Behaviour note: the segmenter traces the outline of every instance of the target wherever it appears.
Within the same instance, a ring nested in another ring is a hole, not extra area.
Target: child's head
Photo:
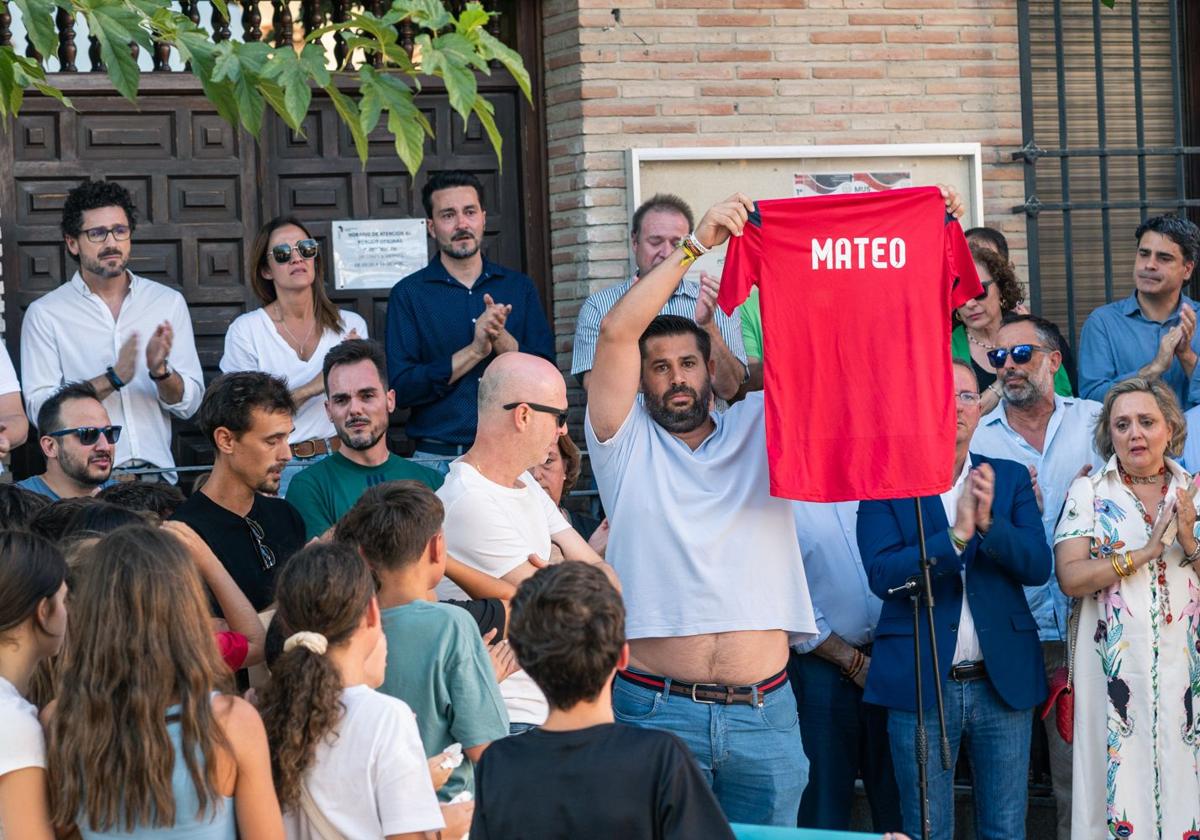
[[[521,666],[533,679],[555,709],[568,709],[580,702],[596,699],[625,655],[625,612],[621,597],[600,569],[584,562],[564,562],[538,571],[520,585],[512,601],[509,628],[509,640]]]
[[[445,566],[445,543],[441,532],[444,515],[443,504],[432,490],[419,482],[407,480],[387,482],[368,489],[338,523],[335,532],[335,540],[355,547],[378,574],[407,570],[424,557],[428,548],[430,564],[427,586],[431,588],[441,580]]]

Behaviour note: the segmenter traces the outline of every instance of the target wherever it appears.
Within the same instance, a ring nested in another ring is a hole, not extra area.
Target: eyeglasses
[[[97,427],[89,426],[64,429],[46,433],[50,436],[58,438],[73,434],[77,436],[81,444],[85,446],[91,446],[97,443],[99,437],[102,433],[109,444],[114,445],[118,442],[122,429],[121,425],[112,425],[104,427]]]
[[[305,260],[312,259],[318,254],[319,246],[315,239],[304,239],[295,243],[295,247],[300,256]],[[291,261],[293,246],[282,242],[271,249],[271,255],[275,262],[282,265]]]
[[[995,283],[994,279],[987,281],[981,281],[981,284],[983,291],[978,295],[973,298],[976,301],[982,301],[987,298],[990,289]]]
[[[990,364],[997,370],[1003,367],[1009,358],[1016,364],[1021,365],[1030,361],[1035,350],[1048,353],[1053,352],[1052,348],[1031,344],[1019,344],[1009,348],[998,347],[987,352],[987,358]]]
[[[529,402],[513,402],[502,406],[504,410],[511,410],[520,406],[524,405],[528,407],[533,411],[555,415],[558,427],[563,427],[567,425],[568,419],[568,410]]]
[[[274,567],[277,561],[274,553],[270,547],[265,543],[265,533],[261,525],[254,520],[247,517],[243,517],[248,526],[256,548],[259,553],[263,571],[268,571]]]
[[[970,391],[961,391],[954,394],[958,403],[965,406],[972,406],[978,404],[981,399],[981,393]]]
[[[115,241],[125,241],[129,239],[131,235],[131,228],[126,225],[117,225],[110,227],[93,227],[82,232],[91,243],[103,243],[108,237],[110,233]]]

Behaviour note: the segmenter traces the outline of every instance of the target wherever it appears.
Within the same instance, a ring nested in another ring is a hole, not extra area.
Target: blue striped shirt
[[[521,273],[484,260],[481,275],[469,289],[450,275],[437,254],[426,267],[402,279],[391,291],[387,308],[385,341],[390,388],[395,389],[397,406],[412,409],[405,431],[409,437],[467,446],[474,441],[477,419],[477,391],[482,374],[495,355],[491,355],[459,379],[450,384],[452,355],[473,342],[476,319],[485,311],[484,295],[489,293],[495,302],[512,305],[505,329],[516,339],[520,351],[555,361],[554,338],[532,279]]]
[[[601,321],[622,296],[630,289],[634,281],[633,277],[623,283],[595,292],[587,298],[579,312],[575,332],[571,373],[578,377],[592,369]],[[693,319],[701,287],[696,281],[683,280],[662,309],[659,315],[674,315]],[[736,312],[731,316],[727,316],[718,308],[716,314],[718,328],[727,347],[735,357],[745,365],[746,357],[742,336],[740,318]]]

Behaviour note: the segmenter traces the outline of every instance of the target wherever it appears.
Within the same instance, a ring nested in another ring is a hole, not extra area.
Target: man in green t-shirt
[[[287,490],[286,499],[301,513],[306,526],[307,540],[319,536],[329,530],[369,487],[392,480],[416,480],[435,490],[442,484],[442,476],[435,471],[408,461],[390,452],[386,440],[389,416],[395,405],[395,394],[386,387],[386,360],[383,349],[377,342],[352,338],[334,346],[326,355],[323,365],[327,412],[342,445],[333,454],[297,473]]]
[[[336,526],[335,539],[353,545],[370,564],[379,582],[378,597],[387,649],[386,672],[380,691],[403,700],[413,710],[427,758],[440,754],[451,744],[460,743],[465,759],[437,790],[444,803],[465,789],[473,791],[474,766],[490,743],[509,734],[509,720],[496,679],[516,669],[514,663],[497,675],[476,626],[465,609],[427,600],[429,591],[439,583],[445,573],[447,557],[443,529],[444,508],[437,496],[423,485],[410,481],[371,487]]]

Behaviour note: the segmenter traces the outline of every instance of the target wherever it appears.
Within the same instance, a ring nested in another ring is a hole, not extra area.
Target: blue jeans
[[[423,452],[418,449],[408,460],[433,470],[444,476],[448,475],[449,471],[450,463],[460,456],[445,456],[427,452]]]
[[[1025,837],[1028,770],[1032,709],[1016,710],[1006,705],[986,678],[963,682],[948,680],[943,684],[946,718],[946,732],[950,745],[952,764],[957,761],[960,745],[966,748],[973,781],[976,840],[1019,840]],[[919,785],[915,749],[916,713],[890,709],[888,727],[892,756],[901,797],[904,832],[912,837],[921,837]],[[929,747],[928,776],[929,809],[932,840],[951,840],[954,835],[953,769],[944,771],[940,757],[936,707],[932,707],[925,713]]]
[[[705,704],[661,690],[633,684],[617,676],[613,689],[614,716],[618,723],[670,731],[686,743],[730,822],[793,827],[808,773],[808,764],[801,742],[794,695],[788,684],[763,696],[761,706]]]
[[[518,735],[539,728],[538,724],[518,722],[511,722],[509,725],[509,735]]]
[[[843,676],[837,666],[812,654],[800,655],[792,652],[788,668],[798,705],[801,737],[810,768],[808,780],[801,802],[798,826],[849,832],[856,778],[861,774],[871,812],[875,832],[897,831],[902,823],[899,795],[892,765],[887,728],[888,710],[862,701],[863,693],[853,681]]]

